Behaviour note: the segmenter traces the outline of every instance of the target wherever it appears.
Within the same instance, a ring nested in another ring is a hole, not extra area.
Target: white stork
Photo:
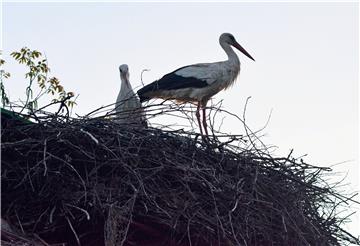
[[[222,33],[219,39],[220,45],[228,56],[228,59],[224,61],[212,63],[201,63],[182,67],[172,72],[165,75],[160,79],[142,88],[137,92],[140,98],[140,102],[144,102],[153,98],[172,99],[182,102],[193,102],[197,103],[196,115],[201,134],[203,134],[200,117],[200,108],[202,108],[203,114],[203,125],[206,135],[208,135],[205,110],[208,100],[214,95],[220,91],[229,87],[235,82],[240,70],[240,62],[238,57],[231,46],[235,47],[249,58],[255,61],[249,53],[237,42],[232,34],[228,33]]]
[[[139,124],[145,122],[144,112],[138,97],[134,92],[130,83],[129,78],[129,69],[127,64],[122,64],[119,68],[120,72],[121,84],[121,88],[119,93],[115,104],[115,108],[117,116],[117,121],[121,123]]]

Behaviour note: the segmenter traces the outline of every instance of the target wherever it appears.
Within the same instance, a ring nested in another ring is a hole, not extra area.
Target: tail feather
[[[142,103],[147,101],[151,99],[151,98],[143,96],[141,96],[139,95],[140,102]]]
[[[152,84],[149,84],[145,86],[137,91],[138,97],[139,95],[140,102],[144,102],[149,100],[152,98],[146,95],[147,93],[155,90],[156,89],[154,85],[154,83],[150,83]]]

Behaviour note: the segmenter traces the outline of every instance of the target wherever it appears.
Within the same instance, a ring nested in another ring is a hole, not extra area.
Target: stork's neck
[[[130,86],[129,78],[126,77],[128,76],[121,74],[120,73],[121,83],[121,90],[128,90],[128,89]]]
[[[228,61],[233,64],[239,65],[240,63],[239,59],[237,55],[230,45],[226,43],[220,43],[221,46],[227,55],[228,57]]]

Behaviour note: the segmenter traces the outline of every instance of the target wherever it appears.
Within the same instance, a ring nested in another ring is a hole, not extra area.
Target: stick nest
[[[254,145],[254,135],[240,136],[228,136],[229,141],[219,141],[216,136],[207,141],[202,141],[198,135],[183,131],[165,131],[158,128],[130,127],[104,117],[75,119],[50,116],[35,124],[13,124],[8,119],[2,130],[2,195],[2,217],[13,226],[12,235],[16,231],[46,245],[65,243],[72,245],[130,245],[138,239],[133,232],[133,225],[142,222],[164,226],[170,235],[164,245],[267,245],[342,245],[348,243],[359,244],[359,240],[342,229],[344,218],[337,213],[339,207],[348,206],[351,199],[340,194],[323,179],[331,170],[307,164],[291,155],[283,158],[272,157],[267,151]],[[17,245],[10,235],[3,233],[2,244],[7,245]],[[18,245],[37,245],[28,241]],[[147,245],[143,242],[136,245]]]

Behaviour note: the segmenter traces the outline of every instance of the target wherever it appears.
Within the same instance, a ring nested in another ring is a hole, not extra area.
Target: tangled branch
[[[346,196],[337,192],[336,187],[324,181],[324,175],[331,172],[330,168],[317,167],[306,163],[301,159],[293,157],[292,152],[286,157],[279,158],[270,156],[267,146],[261,142],[258,131],[251,131],[243,119],[238,117],[240,126],[246,129],[244,135],[227,135],[214,128],[221,114],[231,115],[218,106],[209,108],[213,135],[209,142],[203,142],[194,129],[152,125],[147,128],[120,124],[116,120],[116,112],[109,110],[114,106],[110,105],[96,110],[83,117],[71,118],[67,115],[45,115],[37,117],[38,124],[19,125],[8,122],[2,133],[2,215],[18,230],[34,233],[52,244],[64,242],[64,238],[55,235],[68,235],[69,243],[85,245],[97,238],[97,245],[129,245],[138,239],[132,232],[136,225],[147,220],[172,230],[168,239],[186,245],[339,245],[346,243],[359,244],[359,239],[346,232],[342,227],[344,217],[338,213],[339,209],[354,203],[353,196]],[[190,125],[197,126],[192,116],[193,106],[163,103],[146,107],[147,116],[149,120],[165,115],[189,121]]]

